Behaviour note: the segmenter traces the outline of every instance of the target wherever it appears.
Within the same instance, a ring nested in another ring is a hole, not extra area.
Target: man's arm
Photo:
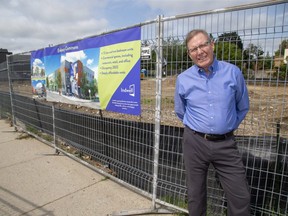
[[[175,112],[179,119],[183,122],[183,120],[186,108],[186,103],[181,93],[181,87],[178,79],[177,78],[176,83],[174,98],[174,108]]]
[[[236,98],[236,106],[237,116],[237,120],[236,129],[239,126],[245,117],[249,110],[249,96],[247,87],[243,76],[242,73],[241,73],[237,80],[238,82],[238,86]]]

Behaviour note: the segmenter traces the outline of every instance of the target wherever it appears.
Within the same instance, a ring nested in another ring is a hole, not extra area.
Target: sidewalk
[[[59,155],[55,154],[55,150],[49,146],[33,138],[18,139],[21,133],[15,131],[5,119],[0,119],[0,216],[16,216],[20,215],[31,216],[104,216],[117,212],[130,211],[149,209],[152,205],[152,201],[106,178],[98,173],[62,154]],[[147,214],[150,215],[161,215],[159,214]],[[167,216],[172,214],[163,214]]]

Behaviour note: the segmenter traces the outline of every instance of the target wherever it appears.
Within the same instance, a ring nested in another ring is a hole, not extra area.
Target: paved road
[[[54,149],[47,145],[31,137],[25,138],[21,132],[15,132],[14,127],[11,127],[7,120],[0,119],[0,216],[18,216],[22,215],[29,216],[96,216],[117,215],[129,215],[131,213],[145,210],[151,208],[152,201],[106,178],[98,173],[62,154],[56,155]],[[144,215],[157,215],[155,214],[141,214]],[[173,214],[160,214],[168,216]],[[124,214],[126,210],[128,214]]]
[[[47,101],[51,101],[65,103],[77,105],[79,105],[96,109],[100,109],[100,102],[91,101],[82,99],[75,97],[62,95],[58,95],[60,94],[55,92],[49,91],[47,91],[47,95],[46,99]]]

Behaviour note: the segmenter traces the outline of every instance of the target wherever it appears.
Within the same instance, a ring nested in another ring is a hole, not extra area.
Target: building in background
[[[6,60],[6,55],[11,55],[12,53],[13,52],[9,52],[7,51],[9,50],[0,48],[0,63],[7,61]]]

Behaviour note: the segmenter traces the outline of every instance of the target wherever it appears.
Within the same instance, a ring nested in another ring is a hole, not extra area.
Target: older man
[[[183,137],[183,147],[185,167],[187,175],[188,203],[189,216],[202,216],[206,215],[207,201],[207,175],[209,164],[213,165],[219,177],[220,182],[227,198],[228,210],[228,215],[235,216],[246,216],[250,215],[250,193],[246,178],[244,166],[236,144],[233,132],[240,124],[246,115],[249,109],[249,100],[247,88],[242,74],[239,68],[232,64],[222,61],[218,61],[214,55],[214,43],[210,38],[207,32],[198,28],[188,33],[186,39],[186,43],[188,55],[195,64],[177,77],[175,93],[175,112],[185,126]]]

